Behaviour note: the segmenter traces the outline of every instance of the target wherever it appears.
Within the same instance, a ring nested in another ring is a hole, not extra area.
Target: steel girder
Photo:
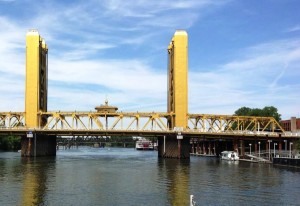
[[[23,112],[1,112],[0,115],[0,129],[11,128],[13,128],[24,127],[25,123],[25,113]]]
[[[152,134],[161,135],[174,132],[181,128],[169,128],[168,121],[176,114],[172,113],[153,112],[149,113],[131,112],[104,113],[90,112],[59,112],[40,112],[39,114],[47,119],[46,125],[38,128],[27,128],[25,124],[25,112],[0,112],[0,132],[5,134],[9,131],[11,134],[31,130],[35,130],[51,134],[86,134],[102,134],[106,135],[123,134],[133,135],[136,134],[143,135]],[[273,117],[262,117],[242,116],[222,115],[200,114],[188,114],[188,128],[180,130],[182,134],[190,136],[207,135],[231,135],[235,136],[242,135],[255,136],[259,135],[284,136],[288,135]]]
[[[198,131],[203,132],[214,132],[218,133],[231,132],[246,132],[250,133],[271,132],[280,132],[284,133],[284,130],[276,120],[272,117],[265,117],[245,116],[223,115],[198,114],[188,114],[188,121],[189,129]]]
[[[171,115],[167,113],[159,113],[155,112],[149,113],[122,113],[124,112],[116,113],[109,113],[87,112],[41,112],[40,115],[47,116],[47,124],[40,129],[67,130],[142,130],[149,130],[168,131],[167,118]]]

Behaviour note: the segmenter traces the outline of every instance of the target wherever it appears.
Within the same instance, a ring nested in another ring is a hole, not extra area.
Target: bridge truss
[[[39,128],[27,128],[25,125],[25,113],[21,112],[4,112],[0,113],[0,134],[6,134],[9,130],[12,134],[23,131],[34,130],[50,134],[63,135],[141,135],[154,135],[156,136],[171,133],[176,133],[180,132],[183,134],[192,136],[201,135],[231,135],[236,136],[240,135],[255,136],[263,135],[276,136],[284,136],[285,132],[278,122],[272,117],[261,117],[243,116],[221,115],[197,114],[188,114],[188,125],[187,129],[175,128],[169,128],[168,121],[174,114],[173,113],[153,112],[125,112],[109,113],[87,112],[39,112],[41,116],[47,119],[47,123]]]

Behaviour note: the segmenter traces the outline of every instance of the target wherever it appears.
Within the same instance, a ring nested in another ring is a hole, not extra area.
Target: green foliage
[[[21,149],[21,138],[18,136],[9,136],[5,137],[0,137],[0,149],[5,150],[17,150]]]
[[[280,121],[281,119],[281,114],[278,113],[278,109],[275,107],[271,106],[267,106],[262,109],[256,108],[254,108],[242,107],[235,111],[235,115],[242,116],[252,116],[269,117],[273,117],[277,120],[275,121]]]

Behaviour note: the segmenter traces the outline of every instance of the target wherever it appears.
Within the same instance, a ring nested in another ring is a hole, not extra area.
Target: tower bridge
[[[25,112],[0,112],[0,136],[11,135],[20,135],[22,139],[22,156],[56,155],[56,136],[110,136],[114,135],[123,136],[157,136],[159,143],[159,157],[183,158],[189,158],[190,146],[191,141],[203,139],[222,140],[227,139],[232,141],[234,149],[238,149],[238,142],[241,143],[241,151],[243,151],[244,140],[265,141],[272,139],[280,142],[284,140],[294,141],[299,137],[291,135],[285,132],[277,121],[272,117],[260,117],[202,114],[188,114],[188,36],[186,31],[180,30],[176,31],[168,47],[168,99],[167,112],[129,112],[105,111],[85,112],[47,111],[48,77],[48,46],[36,30],[30,30],[26,36],[26,73]]]

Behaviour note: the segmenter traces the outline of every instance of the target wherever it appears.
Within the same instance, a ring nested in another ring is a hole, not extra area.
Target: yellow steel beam
[[[124,120],[129,122],[127,129],[131,128],[134,122],[136,121],[136,126],[133,130],[139,130],[139,125],[143,129],[152,129],[155,127],[154,123],[158,126],[160,130],[166,130],[167,127],[164,121],[167,123],[168,113],[153,113],[155,112],[147,113],[108,113],[86,112],[41,112],[40,115],[50,117],[44,129],[57,127],[58,123],[61,122],[61,126],[60,129],[79,129],[79,126],[74,124],[75,121],[80,123],[80,126],[86,129],[94,129],[96,125],[96,129],[103,129],[103,125],[109,126],[105,129],[118,130],[117,126],[121,124],[121,129],[123,128]],[[141,126],[141,119],[147,120],[148,121]],[[72,121],[72,125],[68,123]],[[114,122],[111,124],[108,122]],[[150,125],[150,121],[152,124]]]
[[[133,118],[135,119],[131,119],[133,120],[131,121],[126,129],[126,130],[130,130],[129,129],[134,122],[137,121],[137,118]],[[137,128],[138,128],[138,127],[137,126]]]
[[[248,131],[246,130],[254,131],[258,130],[258,125],[260,125],[261,126],[260,131],[265,131],[269,130],[273,132],[277,129],[281,130],[283,133],[284,131],[280,124],[272,117],[266,117],[246,116],[224,115],[201,114],[188,114],[189,122],[191,122],[193,127],[200,129],[211,129],[216,130],[214,129],[219,128],[219,130],[224,130],[222,129],[233,131],[237,130],[238,131]],[[205,123],[201,124],[200,123],[200,128],[195,122],[199,121],[199,119],[203,121],[201,122],[207,122],[209,126],[210,127],[206,128]]]
[[[123,117],[121,114],[120,116],[116,118],[116,119],[113,123],[110,129],[114,129],[115,127],[120,121]]]

